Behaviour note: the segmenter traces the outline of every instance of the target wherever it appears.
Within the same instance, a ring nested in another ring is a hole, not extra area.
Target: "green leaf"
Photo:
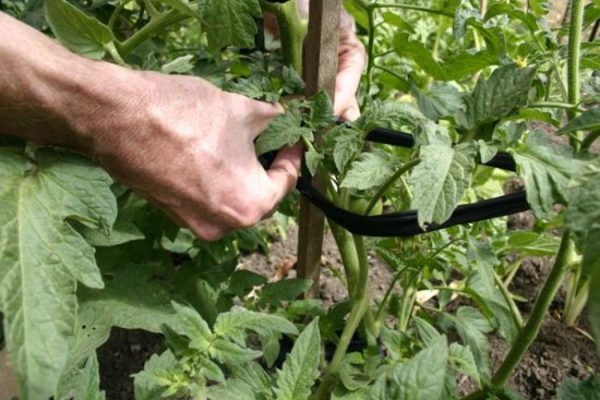
[[[103,58],[109,46],[114,46],[114,38],[109,27],[103,24],[94,18],[87,15],[76,7],[70,4],[65,0],[45,0],[45,11],[46,19],[54,34],[67,48],[84,56],[96,59]]]
[[[344,7],[352,16],[360,27],[368,31],[369,23],[369,19],[368,14],[364,7],[362,6],[361,1],[357,0],[344,0]]]
[[[455,315],[443,314],[454,326],[463,343],[468,346],[472,353],[476,362],[481,377],[488,380],[490,376],[491,360],[490,354],[491,347],[486,334],[492,331],[493,329],[489,322],[477,309],[466,306],[462,306],[457,311]]]
[[[105,395],[104,391],[100,391],[99,387],[100,383],[99,368],[97,358],[95,352],[92,355],[76,365],[67,372],[61,379],[55,398],[61,399],[74,398],[84,400],[105,400]]]
[[[76,312],[76,300],[75,293],[77,281],[94,288],[101,288],[103,283],[94,258],[94,249],[67,223],[67,219],[109,230],[116,216],[116,202],[110,188],[111,178],[84,158],[64,152],[41,149],[35,153],[35,161],[31,161],[23,155],[8,148],[0,148],[0,261],[0,310],[4,315],[4,328],[11,362],[20,380],[23,398],[48,398],[53,394],[68,357],[69,338],[73,335]]]
[[[411,24],[407,22],[407,21],[397,14],[388,11],[382,14],[383,20],[387,23],[401,30],[409,32],[414,34],[414,30]]]
[[[334,136],[333,159],[338,172],[341,174],[345,171],[350,160],[358,153],[361,148],[362,142],[359,132],[352,129],[334,129],[331,131]]]
[[[130,221],[118,217],[110,233],[104,231],[95,229],[91,229],[84,226],[78,226],[77,229],[85,238],[88,243],[97,247],[104,247],[115,246],[132,241],[144,239],[145,237],[143,233]]]
[[[424,400],[439,399],[442,393],[445,378],[448,355],[447,341],[445,336],[440,336],[436,341],[418,353],[407,362],[394,366],[392,373],[392,379],[395,384],[395,394],[392,398],[400,400]]]
[[[261,356],[262,352],[251,349],[222,338],[218,338],[213,341],[211,346],[209,349],[209,353],[211,357],[215,358],[221,362],[233,365],[240,363],[245,363],[253,360]]]
[[[110,312],[112,325],[127,329],[142,329],[154,332],[161,332],[160,328],[161,324],[168,324],[179,331],[179,320],[171,303],[172,297],[172,281],[167,267],[160,264],[149,264],[143,265],[126,264],[110,272],[106,272],[107,280],[105,289],[99,290],[81,288],[78,293],[80,300],[80,307],[94,310],[99,313]]]
[[[317,129],[327,127],[335,123],[337,118],[334,114],[333,109],[333,103],[325,91],[320,91],[308,99],[308,101],[310,108],[310,125],[313,129]]]
[[[600,378],[596,376],[592,376],[583,381],[571,377],[566,378],[564,382],[559,386],[557,393],[557,400],[600,400]]]
[[[565,217],[565,227],[569,229],[574,234],[576,242],[583,255],[583,259],[582,263],[584,275],[590,275],[600,264],[600,248],[597,241],[600,234],[600,156],[586,164],[582,168],[578,170],[568,187],[568,208]]]
[[[466,97],[467,105],[467,115],[471,126],[480,126],[497,120],[507,115],[515,109],[519,108],[525,105],[527,101],[528,95],[535,73],[535,68],[520,68],[514,64],[510,64],[496,69],[488,79],[480,78],[471,96]]]
[[[177,58],[163,65],[162,65],[160,69],[162,73],[169,74],[183,74],[192,71],[194,67],[194,63],[193,61],[195,57],[194,55],[186,55]]]
[[[282,368],[277,374],[275,392],[277,400],[304,400],[308,398],[311,393],[311,388],[319,375],[319,367],[321,348],[321,341],[319,329],[318,318],[315,318],[304,330],[297,339],[290,354],[288,354]]]
[[[394,48],[398,55],[411,58],[426,74],[438,80],[445,81],[458,80],[470,76],[487,67],[498,63],[498,56],[491,51],[486,50],[475,53],[471,53],[464,51],[450,57],[443,62],[439,62],[433,58],[431,51],[418,41],[410,40],[408,34],[404,32],[401,32],[394,37]]]
[[[527,200],[535,214],[539,218],[544,218],[548,216],[554,204],[559,201],[564,201],[568,183],[571,176],[582,163],[574,158],[571,148],[567,146],[554,143],[542,132],[534,131],[529,134],[526,145],[510,151],[514,158],[517,165],[517,171],[520,177],[524,180],[527,193]]]
[[[302,121],[301,113],[298,107],[294,106],[290,106],[286,113],[277,115],[271,122],[269,126],[256,140],[255,145],[257,156],[273,150],[278,150],[286,145],[291,146],[298,142],[304,135],[308,135],[312,133],[308,128],[301,127]]]
[[[305,160],[307,168],[311,175],[315,175],[316,172],[320,164],[323,160],[324,158],[323,154],[321,154],[313,149],[309,149],[305,154]]]
[[[244,296],[248,294],[252,290],[254,286],[259,286],[265,284],[267,280],[264,276],[248,270],[241,269],[234,272],[230,279],[228,290],[232,293],[238,296]]]
[[[243,342],[245,338],[245,330],[251,330],[261,335],[266,335],[275,332],[290,334],[297,334],[297,329],[294,324],[279,316],[261,313],[248,310],[241,307],[233,307],[231,311],[219,315],[215,323],[213,331],[216,335],[230,339],[239,343]]]
[[[143,370],[134,375],[134,380],[135,400],[155,400],[160,398],[165,386],[156,381],[155,373],[171,369],[177,364],[175,357],[170,351],[164,351],[161,355],[153,354],[145,364]]]
[[[472,265],[472,270],[467,280],[467,287],[477,293],[498,322],[500,330],[509,343],[512,344],[518,332],[519,327],[517,326],[511,310],[500,290],[496,285],[494,274],[495,274],[495,267],[499,261],[488,244],[479,242],[473,238],[469,238],[469,243],[467,251],[467,259]]]
[[[433,144],[420,147],[420,157],[421,161],[412,171],[409,181],[413,190],[413,196],[411,207],[418,210],[418,217],[419,225],[424,228],[431,223],[441,224],[449,218],[461,199],[470,182],[474,167],[473,149],[469,148],[454,148],[443,145]]]
[[[452,343],[449,348],[449,364],[457,371],[470,377],[478,384],[480,384],[480,377],[474,357],[469,347],[464,346],[457,343]]]
[[[564,127],[559,130],[559,133],[569,133],[577,131],[594,131],[600,129],[600,108],[596,108],[587,111],[567,123]]]
[[[388,154],[377,149],[371,152],[362,153],[358,159],[352,163],[348,172],[341,184],[341,188],[348,188],[360,190],[366,190],[380,186],[395,172],[394,167],[394,162]]]
[[[253,393],[271,394],[272,384],[270,377],[258,363],[254,362],[243,364],[238,364],[232,367],[232,375],[237,379],[241,380],[251,387]]]
[[[227,380],[223,385],[210,386],[208,398],[212,400],[255,400],[256,398],[255,393],[252,386],[240,379],[235,378]]]
[[[294,278],[290,278],[267,284],[262,289],[260,295],[260,300],[277,306],[281,301],[293,301],[309,289],[312,284],[312,280],[308,279]]]
[[[411,92],[416,99],[420,110],[428,118],[435,121],[450,117],[459,120],[461,114],[465,113],[466,107],[463,97],[464,93],[460,92],[455,86],[442,82],[436,82],[431,85],[429,92],[425,93],[419,89],[416,85],[411,84]]]
[[[262,14],[258,0],[204,0],[202,17],[205,23],[204,29],[207,33],[208,45],[213,53],[218,53],[224,46],[232,46],[240,48],[254,48],[254,37],[258,30],[255,20],[255,18],[261,18]]]
[[[467,27],[467,23],[472,19],[480,19],[479,11],[473,8],[470,8],[461,2],[455,11],[453,25],[453,34],[454,38],[458,40],[463,38],[466,32]]]
[[[197,350],[201,352],[206,351],[211,344],[212,337],[212,333],[207,323],[205,322],[197,311],[190,307],[181,305],[172,301],[172,306],[177,314],[177,318],[181,325],[181,330],[190,340],[189,347]]]

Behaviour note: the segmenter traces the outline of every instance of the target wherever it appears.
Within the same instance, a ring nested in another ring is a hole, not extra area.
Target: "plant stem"
[[[371,8],[380,8],[378,9],[391,8],[402,9],[415,11],[419,11],[432,14],[439,15],[443,15],[451,18],[455,18],[454,17],[453,13],[447,11],[425,7],[406,4],[386,3],[375,3],[371,5]]]
[[[406,163],[401,167],[386,181],[381,185],[375,194],[372,198],[366,209],[364,213],[365,215],[369,215],[369,214],[377,203],[383,196],[390,186],[406,172],[415,166],[420,163],[420,159],[416,158]]]
[[[358,255],[356,251],[351,234],[343,228],[330,220],[328,220],[328,225],[329,225],[339,250],[346,277],[349,298],[353,298],[359,277],[359,262]]]
[[[513,317],[514,321],[519,328],[522,328],[523,324],[523,318],[518,308],[515,303],[513,298],[510,292],[498,274],[494,271],[494,279],[496,284],[499,288],[502,295],[509,306],[511,313]]]
[[[278,24],[282,50],[284,61],[288,64],[294,67],[298,74],[302,74],[302,53],[303,43],[307,30],[307,25],[303,22],[298,13],[297,0],[292,0],[282,4],[278,4],[275,10],[275,14]]]
[[[126,40],[122,42],[117,42],[116,46],[122,57],[126,57],[145,41],[169,26],[189,18],[191,16],[186,15],[175,9],[172,9],[161,14],[152,20],[142,28]]]
[[[364,9],[366,9],[368,17],[368,31],[367,54],[366,81],[366,94],[362,106],[365,107],[367,99],[368,99],[371,91],[372,79],[372,71],[374,66],[375,56],[374,52],[375,34],[376,28],[375,23],[375,13],[374,4],[368,6]]]
[[[600,130],[589,133],[581,143],[580,151],[584,151],[589,149],[593,143],[600,135]]]
[[[583,20],[584,0],[573,0],[571,6],[571,14],[569,31],[568,54],[568,67],[567,71],[568,91],[568,102],[572,104],[578,104],[580,99],[580,59],[581,35]],[[583,138],[579,132],[576,132],[575,135],[580,141],[571,140],[571,145],[577,150],[579,150],[579,145]],[[578,114],[572,110],[568,112],[568,118],[573,119]]]
[[[553,102],[538,102],[529,104],[526,108],[553,108],[564,109],[570,111],[574,111],[581,112],[585,111],[585,109],[575,104],[564,103],[560,102]]]
[[[510,377],[515,367],[519,364],[527,350],[536,337],[553,299],[556,294],[567,271],[572,262],[572,260],[576,258],[575,247],[569,231],[565,231],[562,236],[561,243],[556,259],[530,315],[524,327],[521,329],[504,361],[491,379],[491,385],[492,389],[503,387]],[[484,390],[480,390],[464,398],[464,400],[468,400],[485,399],[487,395]]]
[[[564,323],[568,326],[573,327],[576,321],[586,304],[589,294],[589,279],[586,278],[583,284],[579,283],[581,278],[580,274],[574,274],[577,279],[573,281],[574,291],[571,296],[567,297],[568,302],[565,306],[563,317]]]
[[[357,285],[353,299],[353,304],[352,309],[346,321],[345,326],[331,362],[326,370],[322,381],[316,393],[310,399],[319,400],[326,400],[330,398],[331,391],[335,383],[343,358],[345,357],[348,346],[369,305],[368,286],[368,260],[363,237],[355,235],[353,235],[353,240],[358,258],[359,262],[359,272]]]

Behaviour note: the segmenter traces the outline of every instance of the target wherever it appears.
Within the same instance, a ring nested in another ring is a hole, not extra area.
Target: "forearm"
[[[122,97],[120,91],[113,88],[123,79],[123,69],[105,62],[89,60],[71,53],[44,35],[7,15],[0,12],[0,133],[20,137],[36,143],[59,145],[72,148],[88,154],[92,153],[98,138],[94,133],[102,130],[96,128],[109,118],[112,111],[119,107]]]

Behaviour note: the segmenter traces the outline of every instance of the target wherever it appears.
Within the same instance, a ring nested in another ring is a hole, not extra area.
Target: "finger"
[[[343,121],[353,121],[359,118],[360,116],[360,109],[357,102],[355,98],[354,97],[352,104],[341,113],[340,118]]]
[[[252,107],[254,107],[254,111],[252,115],[250,130],[251,139],[253,140],[260,135],[263,131],[267,129],[270,123],[276,116],[285,112],[285,111],[282,105],[277,103],[270,103],[257,101],[253,101]]]
[[[356,92],[357,92],[365,62],[363,52],[357,48],[355,49],[349,49],[340,54],[339,65],[336,80],[336,92],[334,104],[334,111],[336,115],[340,116],[346,109],[350,108],[355,101]]]
[[[303,151],[303,147],[299,144],[292,147],[286,147],[280,150],[271,166],[267,172],[271,187],[269,199],[267,199],[268,203],[265,208],[269,210],[273,209],[294,187],[299,175],[300,168]]]

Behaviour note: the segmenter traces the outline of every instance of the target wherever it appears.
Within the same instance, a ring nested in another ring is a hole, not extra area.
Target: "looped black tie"
[[[407,237],[451,227],[460,224],[466,224],[509,215],[530,209],[524,190],[490,199],[482,200],[471,204],[461,205],[456,208],[449,219],[442,224],[430,224],[424,229],[419,226],[416,210],[372,216],[361,215],[340,208],[335,205],[313,187],[307,177],[301,177],[296,186],[300,193],[325,214],[327,218],[354,234],[366,236],[381,237]],[[408,134],[383,128],[376,128],[367,135],[367,140],[374,142],[409,148],[414,146],[414,138]],[[516,171],[516,165],[512,156],[505,152],[498,152],[492,159],[484,164],[488,166],[510,171]],[[275,151],[258,157],[265,168],[271,164],[275,155]]]

